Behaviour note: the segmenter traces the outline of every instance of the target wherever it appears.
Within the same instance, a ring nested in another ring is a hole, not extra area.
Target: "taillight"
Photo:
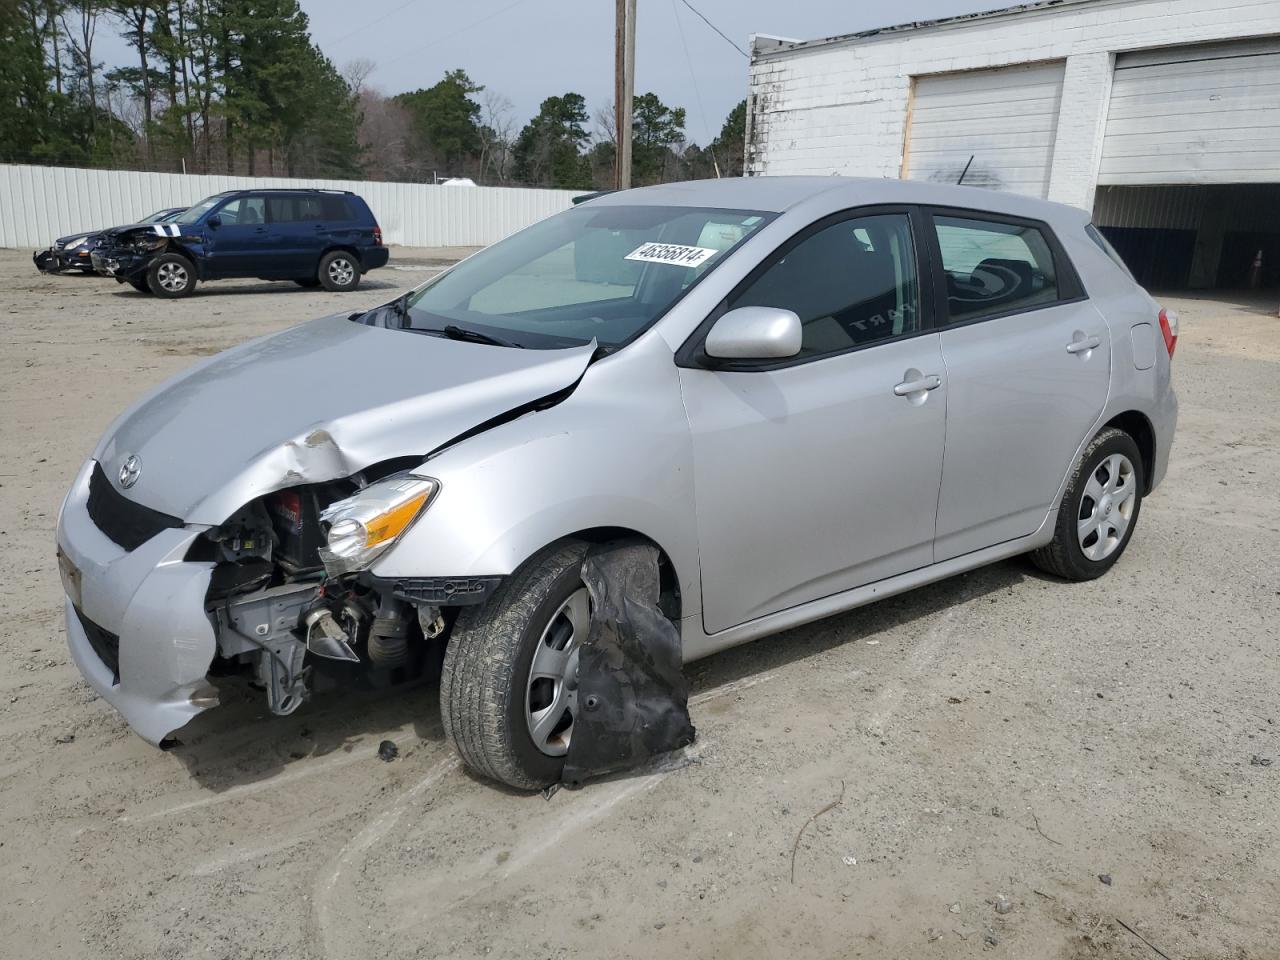
[[[1159,323],[1169,356],[1172,358],[1176,347],[1179,326],[1177,313],[1161,309],[1159,315]]]
[[[380,226],[375,225],[373,229],[373,241],[376,246],[381,246],[383,242],[382,232]]]

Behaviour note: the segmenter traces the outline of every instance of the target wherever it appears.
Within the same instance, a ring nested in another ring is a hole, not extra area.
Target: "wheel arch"
[[[1101,429],[1112,428],[1120,429],[1133,438],[1139,449],[1143,463],[1143,477],[1144,481],[1142,493],[1145,495],[1150,492],[1156,461],[1156,438],[1154,428],[1149,418],[1139,410],[1128,410],[1111,418]]]
[[[576,540],[591,544],[600,544],[615,540],[625,540],[644,543],[652,546],[658,551],[660,582],[660,608],[669,618],[678,622],[683,612],[683,601],[679,573],[671,556],[655,539],[637,530],[623,526],[596,526],[576,531],[540,547],[521,560],[522,565],[555,543],[565,540]]]
[[[363,259],[357,247],[349,243],[341,242],[333,242],[323,248],[316,261],[316,270],[318,271],[320,262],[331,253],[340,251],[350,254],[358,265],[362,274],[365,271]]]

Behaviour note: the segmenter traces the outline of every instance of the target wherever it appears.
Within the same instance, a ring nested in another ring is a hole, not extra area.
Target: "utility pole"
[[[617,190],[628,189],[631,185],[632,153],[632,124],[634,84],[636,0],[616,0],[615,112],[616,132],[615,183]]]

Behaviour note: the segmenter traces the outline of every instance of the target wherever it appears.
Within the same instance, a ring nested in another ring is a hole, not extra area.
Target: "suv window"
[[[223,225],[247,225],[262,224],[266,222],[265,207],[265,197],[240,197],[231,201],[216,212]]]
[[[966,320],[1054,303],[1060,299],[1052,252],[1041,230],[1027,224],[935,216],[934,220],[946,282],[949,315],[952,320]]]
[[[311,222],[325,221],[330,222],[347,221],[351,219],[348,206],[343,198],[338,196],[304,195],[282,195],[267,197],[272,223]]]
[[[916,262],[909,219],[906,213],[853,217],[823,228],[795,245],[727,303],[730,309],[747,306],[772,306],[791,310],[799,316],[804,330],[800,358],[810,358],[832,354],[919,331],[921,319]]]

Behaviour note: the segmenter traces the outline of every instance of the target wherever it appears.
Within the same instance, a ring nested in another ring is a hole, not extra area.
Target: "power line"
[[[500,16],[520,5],[526,0],[513,0],[515,1],[490,14],[480,18],[468,24],[449,34],[434,39],[429,42],[390,59],[378,62],[380,66],[388,65],[450,40],[474,28]]]
[[[733,47],[738,52],[743,56],[749,59],[749,55],[704,15],[699,11],[687,0],[680,0],[687,7],[723,39]]]
[[[686,58],[695,95],[707,139],[707,148],[711,155],[717,178],[721,175],[715,153],[712,134],[706,111],[702,100],[693,65],[676,2],[672,0],[672,9]]]
[[[417,0],[405,0],[405,2],[397,6],[382,16],[366,22],[359,27],[346,33],[330,42],[326,42],[326,46],[336,46],[367,29],[375,25],[384,21],[405,8],[417,2]]]

